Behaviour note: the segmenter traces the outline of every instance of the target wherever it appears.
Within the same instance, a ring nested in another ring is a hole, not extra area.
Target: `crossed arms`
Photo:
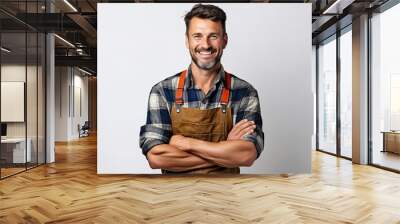
[[[215,143],[177,135],[172,136],[168,144],[162,144],[154,146],[148,153],[146,156],[152,169],[163,169],[178,172],[200,168],[210,167],[216,165],[226,167],[251,166],[255,160],[257,156],[256,148],[254,143],[241,139],[244,135],[253,133],[256,126],[253,121],[249,121],[245,119],[237,123],[230,132],[226,141],[217,142]]]

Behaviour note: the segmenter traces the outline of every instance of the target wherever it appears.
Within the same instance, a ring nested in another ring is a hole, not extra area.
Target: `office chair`
[[[78,125],[79,131],[79,138],[82,137],[86,137],[90,134],[88,133],[90,128],[89,121],[85,121],[84,125],[83,126],[79,128],[80,125]]]

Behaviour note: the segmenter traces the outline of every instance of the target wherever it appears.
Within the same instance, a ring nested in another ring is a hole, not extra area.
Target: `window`
[[[331,40],[326,42],[318,47],[318,108],[318,149],[332,153],[336,153],[336,83],[336,40],[334,36]]]
[[[371,20],[371,48],[371,69],[371,119],[372,155],[371,153],[372,164],[396,170],[400,170],[400,65],[399,61],[400,43],[400,34],[398,31],[398,24],[400,24],[400,5],[397,5],[379,14],[374,14]]]
[[[341,156],[352,158],[352,38],[351,25],[343,31],[340,37],[340,122],[341,120],[340,129],[340,139],[341,144],[340,151]]]

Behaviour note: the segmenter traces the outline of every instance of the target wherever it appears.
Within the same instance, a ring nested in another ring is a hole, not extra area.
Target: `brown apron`
[[[232,113],[231,108],[227,107],[229,100],[231,77],[231,75],[225,72],[225,87],[221,96],[220,103],[221,101],[221,108],[209,109],[203,110],[196,108],[183,108],[183,90],[187,71],[183,71],[180,76],[176,93],[175,102],[171,110],[172,134],[175,135],[181,135],[206,141],[213,142],[217,142],[226,140],[229,133],[233,126],[232,121]],[[215,166],[180,172],[175,172],[166,170],[162,170],[162,174],[198,174],[227,173],[236,174],[240,173],[239,167],[232,168],[228,168],[215,165]]]

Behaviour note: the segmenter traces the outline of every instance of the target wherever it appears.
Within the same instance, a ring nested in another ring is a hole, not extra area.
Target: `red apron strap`
[[[186,70],[182,72],[179,78],[178,85],[176,92],[175,101],[176,104],[181,105],[184,103],[183,98],[184,83],[186,78],[187,72],[187,70]],[[225,84],[220,100],[221,104],[226,105],[227,105],[229,101],[231,82],[231,74],[227,72],[225,72]]]
[[[184,70],[181,74],[179,78],[178,85],[176,92],[175,101],[176,104],[181,105],[184,103],[183,98],[183,94],[185,78],[186,78],[187,70]]]
[[[229,100],[230,91],[231,85],[231,74],[230,74],[227,72],[225,72],[225,86],[222,93],[220,100],[221,104],[226,106],[228,104]]]

